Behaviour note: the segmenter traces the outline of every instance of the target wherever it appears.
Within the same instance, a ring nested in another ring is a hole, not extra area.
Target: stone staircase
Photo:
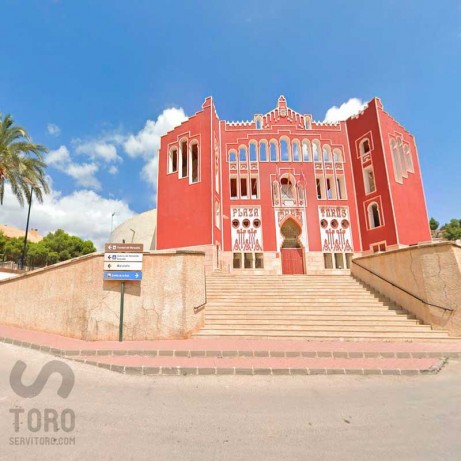
[[[398,306],[379,296],[349,275],[288,276],[266,275],[213,275],[207,277],[207,304],[205,310],[205,327],[194,337],[237,337],[251,339],[261,338],[286,339],[353,339],[424,340],[448,338],[447,332],[434,330],[403,310]]]

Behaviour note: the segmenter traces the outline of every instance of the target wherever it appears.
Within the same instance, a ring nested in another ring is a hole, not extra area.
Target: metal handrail
[[[429,302],[410,292],[404,288],[394,283],[371,270],[365,267],[353,260],[352,263],[365,270],[396,288],[402,291],[416,299],[421,302],[432,307],[438,308],[444,310],[454,312],[455,309],[444,306],[437,305]]]

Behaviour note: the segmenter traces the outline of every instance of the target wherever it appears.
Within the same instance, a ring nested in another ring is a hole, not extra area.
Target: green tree
[[[429,222],[431,231],[435,231],[439,228],[439,224],[440,224],[435,218],[431,217]]]
[[[449,240],[454,240],[461,239],[461,219],[451,219],[451,221],[443,226],[442,229],[444,238],[448,239]]]
[[[7,238],[1,230],[0,233],[0,255],[3,255],[4,253],[5,244],[6,244],[8,240]]]
[[[47,182],[45,173],[46,165],[43,160],[43,156],[47,151],[46,147],[32,142],[31,138],[25,128],[15,125],[13,119],[10,114],[3,116],[0,112],[0,205],[3,204],[5,182],[9,183],[13,193],[16,197],[21,205],[23,205],[31,200],[31,189],[40,203],[43,201],[43,194],[49,193],[49,186]]]
[[[9,238],[6,243],[4,247],[4,252],[7,260],[17,262],[22,254],[24,242],[24,239],[21,237],[17,237],[15,238]],[[27,247],[29,249],[31,244],[32,243],[28,242]]]

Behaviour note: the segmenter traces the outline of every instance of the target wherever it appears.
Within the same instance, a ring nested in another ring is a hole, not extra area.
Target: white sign
[[[141,271],[142,269],[142,262],[104,262],[104,270],[107,271],[118,271],[116,270],[125,271]]]
[[[353,253],[352,237],[350,225],[349,208],[346,206],[319,206],[319,220],[322,243],[322,252],[342,252]]]
[[[235,252],[263,252],[262,235],[262,231],[261,212],[259,207],[231,207],[232,245],[232,250]]]
[[[143,254],[141,253],[105,253],[104,256],[104,261],[112,261],[133,262],[142,262],[143,260]]]

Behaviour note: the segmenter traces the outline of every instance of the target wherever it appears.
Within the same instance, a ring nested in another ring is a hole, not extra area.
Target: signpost
[[[104,262],[104,270],[107,271],[142,271],[142,262]]]
[[[104,265],[103,280],[120,281],[121,283],[120,318],[119,329],[119,342],[123,341],[123,327],[124,305],[125,281],[142,281],[143,244],[129,243],[105,243]]]

